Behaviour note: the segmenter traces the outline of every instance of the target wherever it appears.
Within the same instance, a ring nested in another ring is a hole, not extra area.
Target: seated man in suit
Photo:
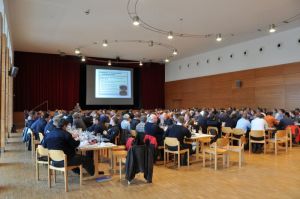
[[[99,116],[98,117],[94,117],[93,120],[93,125],[86,129],[87,131],[92,132],[95,134],[95,135],[101,133],[99,134],[103,134],[103,131],[106,130],[106,127],[104,123],[99,120],[101,120]]]
[[[144,130],[145,128],[145,133],[146,135],[150,135],[156,138],[156,139],[158,146],[162,146],[163,144],[163,137],[164,133],[163,129],[161,129],[157,123],[158,119],[156,115],[155,114],[151,114],[149,118],[149,120],[145,125]]]
[[[118,123],[119,119],[115,116],[116,117],[112,117],[110,121],[110,127],[107,132],[105,131],[103,132],[104,138],[105,138],[109,139],[111,143],[115,143],[115,139],[120,133],[120,129]]]
[[[49,133],[45,138],[43,144],[44,147],[49,149],[50,150],[62,150],[67,156],[67,161],[68,166],[77,165],[82,164],[83,166],[90,175],[94,175],[94,164],[92,159],[88,157],[76,154],[76,148],[79,146],[80,142],[77,136],[74,138],[72,134],[67,131],[66,130],[67,126],[69,123],[66,119],[62,118],[61,118],[58,123],[57,128],[56,128]],[[63,167],[63,161],[53,161],[53,166]],[[78,170],[74,170],[74,172],[78,173]]]
[[[184,123],[184,117],[182,116],[180,116],[176,119],[178,120],[177,124],[173,125],[168,128],[166,132],[165,137],[172,137],[177,138],[180,143],[180,149],[189,149],[190,155],[192,151],[192,145],[190,144],[186,144],[184,143],[184,139],[185,137],[190,138],[191,136],[191,132],[183,125]],[[185,153],[181,163],[183,165],[187,165],[187,153]],[[174,151],[178,150],[177,147],[169,147],[168,146],[169,150],[174,150]]]

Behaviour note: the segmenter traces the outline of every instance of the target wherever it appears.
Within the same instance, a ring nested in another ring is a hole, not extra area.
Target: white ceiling
[[[300,13],[300,0],[181,0],[140,0],[137,9],[141,19],[154,26],[171,31],[198,34],[218,33],[227,34],[234,33],[236,36],[224,38],[221,43],[217,43],[214,37],[206,39],[184,38],[174,38],[171,42],[166,36],[144,30],[140,27],[133,26],[126,9],[127,0],[8,0],[7,2],[12,39],[15,50],[20,51],[50,53],[56,53],[62,51],[68,54],[74,54],[74,48],[89,45],[96,41],[109,40],[151,40],[169,44],[177,48],[179,53],[176,59],[196,54],[217,48],[243,41],[267,35],[268,31],[258,32],[257,28],[267,29],[269,24],[278,23]],[[83,49],[83,54],[87,56],[114,58],[118,56],[123,59],[139,60],[143,58],[152,59],[162,59],[172,53],[163,47],[148,47],[148,45],[136,43],[111,44],[105,49],[101,45]],[[300,26],[300,20],[280,26],[277,30],[281,31]],[[85,15],[84,10],[90,9],[90,15]],[[184,18],[181,23],[179,18]]]

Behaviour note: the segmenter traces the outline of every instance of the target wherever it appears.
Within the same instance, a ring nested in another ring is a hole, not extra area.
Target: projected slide
[[[118,67],[112,67],[92,65],[86,65],[86,104],[89,105],[134,105],[134,89],[133,85],[134,79],[134,72],[132,68]]]
[[[131,72],[126,70],[114,70],[100,69],[96,69],[95,74],[95,98],[132,98],[131,91]]]

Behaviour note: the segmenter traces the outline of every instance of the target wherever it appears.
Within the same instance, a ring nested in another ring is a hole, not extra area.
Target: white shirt
[[[267,122],[263,119],[261,118],[256,118],[252,120],[251,123],[251,130],[266,130],[264,129],[268,128]]]

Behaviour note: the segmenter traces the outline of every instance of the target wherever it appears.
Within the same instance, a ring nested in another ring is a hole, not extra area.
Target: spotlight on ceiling
[[[219,42],[222,41],[222,36],[220,32],[218,35],[217,33],[216,40],[217,41]]]
[[[166,64],[167,63],[171,61],[167,58],[164,60]]]
[[[140,60],[139,65],[142,66],[143,64],[142,60],[141,62]]]
[[[133,25],[138,26],[140,23],[139,17],[138,16],[134,16],[133,19]]]
[[[105,47],[109,46],[108,45],[108,44],[107,40],[103,40],[102,46]]]
[[[174,49],[172,54],[175,55],[179,54],[178,53],[176,49]]]
[[[153,41],[149,41],[148,45],[150,46],[148,47],[153,47],[154,43]]]
[[[81,59],[82,62],[85,62],[86,60],[85,56],[82,56]]]
[[[111,60],[108,61],[108,66],[111,66],[112,62],[111,64]]]
[[[269,28],[269,32],[272,33],[276,32],[276,26],[273,24],[271,24]]]
[[[170,31],[167,38],[170,40],[173,39],[173,33],[174,32]]]
[[[81,53],[79,48],[76,48],[74,52],[75,52],[76,55],[79,55]]]

